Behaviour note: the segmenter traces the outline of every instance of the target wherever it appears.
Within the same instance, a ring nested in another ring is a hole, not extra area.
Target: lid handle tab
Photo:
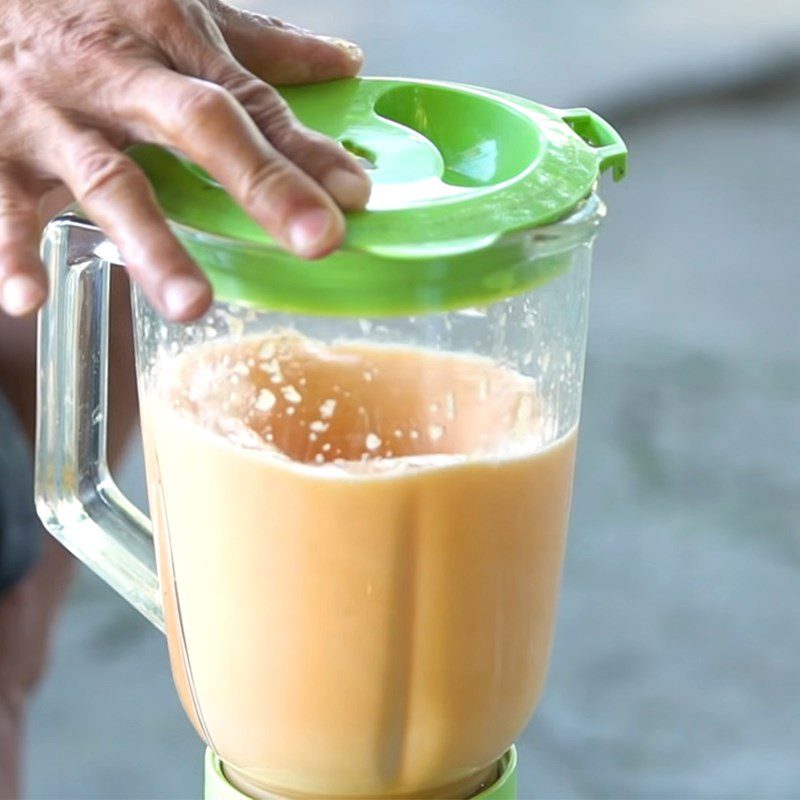
[[[591,110],[586,108],[559,109],[559,114],[566,123],[585,141],[598,150],[600,173],[612,168],[613,178],[615,182],[622,180],[627,173],[628,150],[621,136],[608,122]]]

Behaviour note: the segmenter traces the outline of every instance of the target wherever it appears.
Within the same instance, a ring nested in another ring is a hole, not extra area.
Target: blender
[[[150,519],[122,495],[109,473],[106,457],[109,274],[121,261],[115,246],[76,207],[49,223],[43,245],[52,294],[40,317],[36,497],[38,513],[49,531],[166,634],[175,684],[186,713],[206,745],[206,798],[516,798],[516,739],[529,721],[542,691],[551,643],[568,519],[585,354],[591,248],[605,209],[595,190],[602,171],[625,175],[628,153],[616,131],[587,109],[558,110],[500,92],[435,81],[363,78],[282,90],[301,122],[337,140],[369,169],[374,189],[366,211],[349,214],[347,238],[339,252],[309,263],[281,250],[207,174],[177,153],[145,144],[132,149],[172,227],[212,283],[216,299],[206,316],[188,325],[163,321],[136,286],[131,292]]]

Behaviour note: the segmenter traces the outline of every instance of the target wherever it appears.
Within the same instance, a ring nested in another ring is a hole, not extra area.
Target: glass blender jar
[[[501,93],[454,84],[386,79],[356,79],[284,90],[285,97],[302,122],[336,139],[366,162],[375,185],[368,210],[350,215],[344,248],[318,262],[305,262],[280,250],[204,172],[172,152],[145,145],[133,150],[174,229],[213,284],[216,302],[204,317],[191,325],[165,323],[135,286],[132,291],[139,391],[151,520],[118,491],[105,463],[109,271],[121,262],[115,246],[76,208],[52,221],[43,240],[52,296],[39,320],[40,367],[36,486],[38,512],[50,532],[166,633],[175,683],[187,715],[208,746],[206,797],[415,798],[515,797],[515,741],[534,711],[542,690],[551,641],[568,518],[583,374],[591,249],[605,207],[594,192],[600,172],[626,173],[626,147],[608,124],[587,109],[556,110]]]

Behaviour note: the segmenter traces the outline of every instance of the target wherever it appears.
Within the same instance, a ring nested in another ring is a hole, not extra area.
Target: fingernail
[[[340,49],[353,61],[361,61],[364,57],[364,52],[359,46],[354,43],[347,40],[335,37],[323,36],[321,38],[328,43]]]
[[[39,282],[29,275],[23,274],[15,274],[5,279],[2,284],[2,307],[9,314],[15,316],[23,316],[37,309],[45,300],[46,292]]]
[[[170,280],[166,283],[163,293],[163,300],[169,317],[173,319],[181,319],[194,312],[199,312],[209,299],[209,287],[207,283],[197,277],[178,277]]]
[[[322,182],[323,186],[342,208],[348,210],[362,209],[366,206],[371,190],[371,183],[368,179],[346,169],[336,168],[329,173]]]
[[[312,257],[318,256],[329,249],[331,236],[335,221],[333,214],[329,211],[321,209],[303,211],[293,218],[289,226],[288,236],[293,250],[301,256]]]

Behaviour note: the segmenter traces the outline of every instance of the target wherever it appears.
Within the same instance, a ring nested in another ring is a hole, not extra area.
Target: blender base
[[[207,748],[205,759],[205,785],[204,800],[251,800],[248,796],[242,793],[227,781],[223,770],[222,763],[216,754]],[[500,764],[500,776],[494,784],[475,796],[472,800],[517,800],[517,755],[516,748],[512,747],[502,758]]]

